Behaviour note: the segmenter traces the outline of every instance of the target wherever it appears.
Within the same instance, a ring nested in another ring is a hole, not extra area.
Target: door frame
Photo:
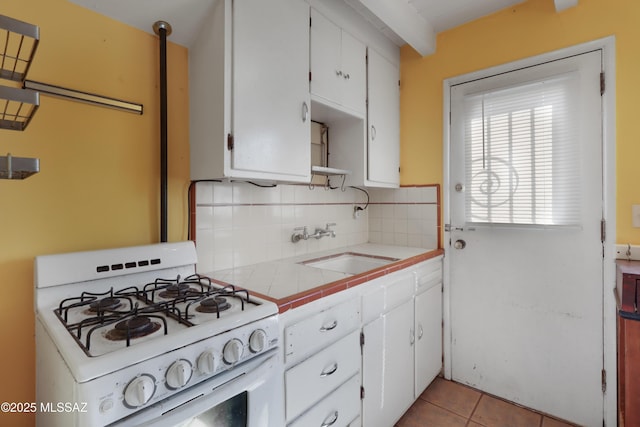
[[[604,38],[550,52],[444,80],[443,85],[443,214],[443,222],[450,224],[450,133],[451,87],[458,84],[547,62],[600,49],[602,50],[602,64],[605,75],[605,91],[601,98],[602,105],[603,216],[605,223],[605,234],[602,287],[603,309],[603,368],[607,371],[603,406],[604,410],[603,418],[607,426],[615,426],[617,422],[617,386],[616,329],[615,277],[616,241],[616,160],[615,156],[616,128],[616,99],[615,36],[609,36]],[[452,249],[450,242],[450,232],[443,226],[443,243],[445,254],[443,262],[443,345],[444,377],[449,380],[452,376],[452,347],[450,289],[450,273],[449,254]]]

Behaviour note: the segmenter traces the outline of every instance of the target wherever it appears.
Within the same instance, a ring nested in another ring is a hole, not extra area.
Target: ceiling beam
[[[560,12],[564,10],[578,5],[578,0],[554,0],[555,4],[556,12]]]
[[[429,55],[435,52],[436,44],[436,35],[432,25],[418,14],[417,10],[410,5],[407,1],[399,0],[355,0],[354,2],[360,4],[379,19],[403,40],[423,56]]]

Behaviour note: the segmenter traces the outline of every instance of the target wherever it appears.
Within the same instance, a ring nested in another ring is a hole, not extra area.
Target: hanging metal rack
[[[35,55],[40,40],[39,27],[4,15],[0,15],[0,78],[13,82],[22,83],[22,88],[0,85],[0,129],[24,131],[31,121],[40,104],[40,93],[66,99],[138,114],[143,114],[143,105],[104,96],[33,81],[26,79],[29,70]],[[0,179],[23,179],[39,171],[39,159],[14,157],[9,154],[5,156],[0,156]]]
[[[0,78],[15,82],[23,82],[28,72],[39,43],[39,27],[0,14]],[[5,86],[0,86],[0,128],[14,130],[24,130],[39,107],[39,94],[34,91]]]

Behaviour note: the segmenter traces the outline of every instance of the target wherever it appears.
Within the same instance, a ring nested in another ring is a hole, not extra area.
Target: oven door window
[[[247,427],[248,410],[247,412],[248,393],[245,391],[221,403],[190,419],[180,423],[177,427]]]

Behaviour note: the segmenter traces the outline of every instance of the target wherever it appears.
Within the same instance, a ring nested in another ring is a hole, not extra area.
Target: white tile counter
[[[211,272],[199,272],[215,280],[243,288],[279,303],[281,312],[321,297],[365,282],[416,263],[442,254],[443,250],[431,250],[419,248],[366,243],[278,260]],[[393,258],[399,260],[366,272],[355,275],[308,266],[300,263],[313,259],[333,256],[344,253],[356,253],[378,257]]]

